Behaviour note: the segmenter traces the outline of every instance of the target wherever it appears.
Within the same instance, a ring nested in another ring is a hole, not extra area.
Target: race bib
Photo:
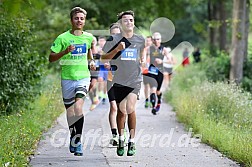
[[[123,50],[121,56],[121,60],[131,60],[136,61],[137,59],[137,49],[133,48],[125,48],[127,49]]]
[[[150,66],[148,70],[149,73],[151,74],[158,75],[158,68],[151,66]]]
[[[75,50],[71,52],[72,56],[81,56],[86,55],[87,51],[86,46],[86,44],[74,44],[75,48]]]

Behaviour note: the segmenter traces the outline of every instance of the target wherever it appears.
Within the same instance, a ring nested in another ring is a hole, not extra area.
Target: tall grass
[[[60,79],[55,76],[50,76],[46,78],[42,88],[41,87],[42,92],[41,96],[37,97],[37,98],[33,104],[30,104],[30,109],[26,111],[22,111],[16,114],[11,115],[7,116],[1,116],[0,119],[1,124],[0,129],[0,162],[1,166],[26,166],[29,160],[29,156],[34,153],[37,144],[43,132],[52,125],[52,123],[63,110],[61,102],[61,98],[59,81]]]
[[[235,85],[221,82],[214,83],[204,80],[204,72],[198,71],[197,67],[193,66],[184,69],[173,78],[171,90],[167,95],[169,100],[175,108],[179,120],[188,126],[193,128],[196,132],[202,134],[202,141],[209,144],[223,153],[227,156],[246,166],[252,166],[252,95],[249,93],[244,91]]]

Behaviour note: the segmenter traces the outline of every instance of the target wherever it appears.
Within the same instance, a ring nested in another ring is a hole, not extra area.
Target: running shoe
[[[98,104],[99,103],[99,99],[96,97],[94,97],[93,100],[93,104]]]
[[[117,136],[112,136],[114,137],[110,140],[110,144],[114,146],[118,146],[118,140]]]
[[[89,111],[90,110],[91,111],[95,109],[97,105],[95,104],[91,104]]]
[[[119,156],[123,156],[124,152],[124,141],[123,140],[119,140],[119,143],[117,149],[117,155]]]
[[[147,101],[145,101],[145,103],[144,107],[147,108],[149,107],[149,102]]]
[[[74,155],[77,156],[83,156],[83,148],[81,143],[79,141],[77,144],[77,147],[76,147]]]
[[[155,108],[153,108],[151,112],[152,112],[153,115],[156,115],[156,111],[157,112]]]
[[[136,151],[135,144],[136,143],[130,142],[129,141],[128,146],[127,156],[131,156],[135,155]]]
[[[150,101],[148,104],[151,109],[152,107],[152,103]]]

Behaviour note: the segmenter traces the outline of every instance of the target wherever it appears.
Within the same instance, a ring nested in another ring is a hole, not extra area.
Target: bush
[[[40,81],[42,74],[43,66],[44,62],[44,58],[38,55],[37,50],[34,44],[35,38],[31,31],[32,26],[27,19],[9,19],[5,16],[1,15],[0,18],[1,27],[0,38],[1,41],[0,46],[0,65],[0,90],[1,88],[0,97],[0,115],[9,113],[13,111],[21,110],[21,108],[27,106],[28,100],[32,100],[36,95],[39,89],[35,89],[35,87]]]
[[[200,69],[204,71],[205,71],[207,79],[214,82],[221,81],[227,81],[229,80],[230,62],[230,58],[228,54],[229,53],[217,51],[217,57],[206,57],[204,54],[204,58],[202,63],[199,64],[201,64]],[[241,82],[241,87],[246,91],[248,91],[252,93],[252,75],[251,77],[252,71],[252,45],[250,44],[249,46],[248,57],[247,61],[244,62],[243,73],[243,78]]]
[[[244,64],[244,70],[243,68],[244,75],[241,86],[246,90],[252,93],[252,68],[251,69],[252,65],[252,43],[250,44],[249,45],[248,58],[246,62]]]
[[[204,70],[209,81],[210,80],[215,82],[218,81],[225,81],[229,79],[230,61],[229,55],[227,53],[223,52],[218,52],[218,57],[206,57],[201,64],[201,69]]]

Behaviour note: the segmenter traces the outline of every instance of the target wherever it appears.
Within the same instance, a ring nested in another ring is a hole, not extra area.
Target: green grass
[[[55,76],[50,76],[45,79],[42,90],[42,94],[36,99],[34,103],[30,104],[30,109],[25,111],[20,112],[12,115],[6,116],[1,116],[0,119],[1,124],[0,129],[0,162],[1,166],[8,164],[11,166],[26,166],[29,161],[29,156],[33,154],[36,148],[36,146],[43,132],[51,126],[53,122],[59,115],[64,109],[61,100],[59,78]]]
[[[232,84],[220,83],[212,83],[204,80],[204,72],[200,71],[197,67],[191,66],[180,72],[173,78],[171,90],[167,95],[167,97],[176,110],[179,121],[185,123],[188,127],[192,127],[194,131],[202,135],[202,141],[212,146],[230,158],[246,166],[252,166],[252,95],[246,92],[244,92],[239,88]]]

